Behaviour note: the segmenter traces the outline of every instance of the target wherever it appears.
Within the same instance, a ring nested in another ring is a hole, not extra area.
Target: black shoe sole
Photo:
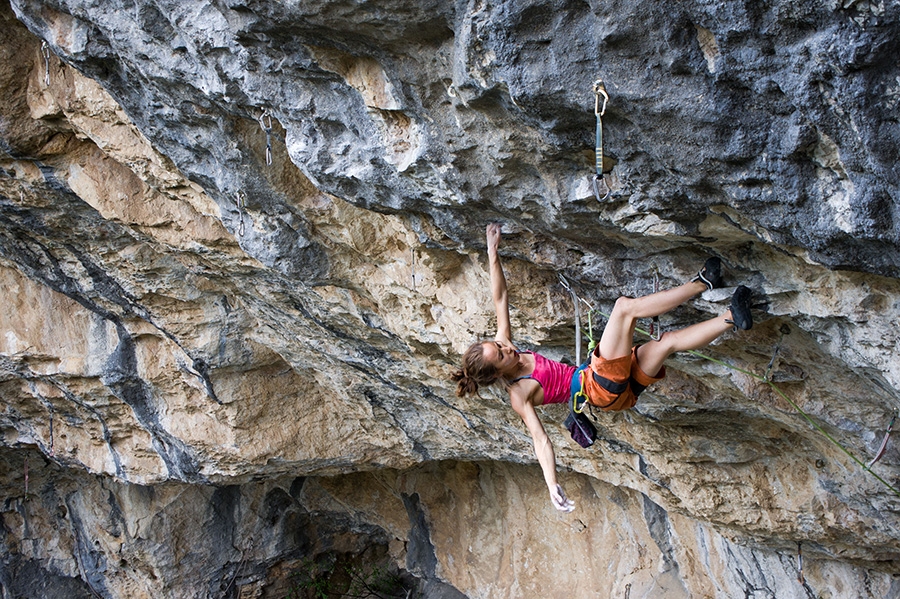
[[[733,324],[738,328],[744,330],[750,330],[753,324],[751,312],[751,306],[752,290],[741,284],[733,294],[730,308],[731,310]]]
[[[723,282],[721,268],[721,260],[717,257],[711,257],[706,260],[704,266],[692,281],[699,281],[704,283],[709,290],[722,287]]]

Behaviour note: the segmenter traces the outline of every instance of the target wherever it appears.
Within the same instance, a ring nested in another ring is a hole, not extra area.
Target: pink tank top
[[[534,355],[535,361],[535,368],[531,375],[517,378],[513,382],[526,378],[531,378],[535,380],[541,385],[544,395],[544,404],[564,403],[568,402],[571,392],[571,380],[576,368],[546,358],[534,352],[522,352]]]

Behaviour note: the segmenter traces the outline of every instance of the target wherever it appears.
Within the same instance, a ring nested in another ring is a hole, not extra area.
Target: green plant
[[[306,559],[300,564],[300,568],[291,575],[293,585],[285,599],[327,599],[332,595],[331,583],[330,579],[333,572],[333,566],[328,566],[318,563],[311,559]]]
[[[346,570],[351,579],[351,583],[346,596],[355,599],[392,599],[396,597],[406,597],[408,594],[404,588],[402,579],[397,575],[385,569],[375,566],[368,571],[350,565]]]
[[[352,564],[343,569],[344,577],[338,574],[333,562],[329,564],[306,559],[291,576],[292,585],[285,599],[408,599],[411,595],[411,590],[407,589],[401,577],[386,568],[375,565],[357,566]]]

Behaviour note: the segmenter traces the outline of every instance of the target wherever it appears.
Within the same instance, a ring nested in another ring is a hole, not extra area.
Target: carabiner
[[[604,116],[609,97],[607,93],[602,79],[597,79],[593,85],[593,92],[595,95],[595,115],[600,116]],[[603,102],[601,108],[600,99],[601,94],[603,97]]]

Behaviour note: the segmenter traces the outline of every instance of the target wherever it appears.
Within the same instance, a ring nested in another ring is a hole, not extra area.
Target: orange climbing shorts
[[[664,378],[666,373],[663,366],[654,378],[642,371],[638,363],[636,353],[637,347],[634,347],[630,355],[609,360],[599,356],[596,351],[592,353],[589,369],[585,369],[583,377],[584,390],[590,403],[606,411],[628,410],[635,405],[640,394],[647,386]]]

